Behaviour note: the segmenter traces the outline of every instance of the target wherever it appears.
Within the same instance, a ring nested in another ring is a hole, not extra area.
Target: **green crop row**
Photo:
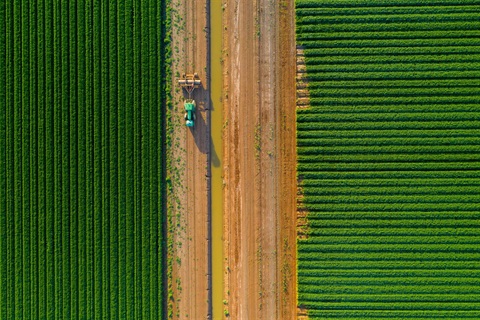
[[[317,198],[308,197],[304,205],[307,210],[324,212],[327,211],[342,211],[346,212],[359,210],[359,206],[363,211],[381,211],[394,213],[398,211],[473,211],[480,210],[480,203],[469,203],[467,196],[463,201],[459,199],[460,202],[450,202],[446,200],[440,203],[432,202],[439,199],[425,199],[420,202],[420,198],[415,200],[419,202],[414,202],[414,199],[398,198],[403,200],[403,202],[399,203],[387,201],[395,199],[383,199],[382,201],[380,196],[376,202],[366,202],[368,203],[358,202],[362,199],[355,198],[347,199],[342,202],[335,200],[327,202],[326,200],[316,197]],[[476,198],[473,196],[469,198],[478,201],[478,197]]]
[[[366,296],[361,294],[353,294],[349,295],[341,294],[324,294],[320,295],[305,293],[300,293],[303,299],[310,301],[315,301],[316,297],[321,299],[322,301],[335,302],[365,302],[369,301],[376,302],[393,302],[397,301],[410,303],[411,302],[430,302],[438,304],[452,302],[478,302],[478,296],[471,294],[444,295],[440,294],[418,294],[414,295],[402,294],[376,295],[374,294]],[[334,270],[330,270],[331,272],[335,272]]]
[[[456,144],[459,145],[470,145],[472,146],[480,144],[480,137],[445,138],[445,137],[438,138],[430,137],[405,137],[401,138],[395,137],[371,137],[369,138],[303,138],[298,146],[369,146],[367,145],[378,146],[409,145],[407,146],[422,145],[449,146]],[[360,118],[359,121],[371,120],[375,119],[375,114],[362,114],[358,115],[347,115],[345,122],[356,121],[353,119]],[[324,115],[318,116],[316,121],[321,121],[325,119],[329,122],[333,122],[333,118],[337,118],[336,121],[341,121],[337,117],[341,117],[341,115],[334,114],[334,117],[328,118],[329,115]],[[411,119],[414,121],[421,118],[416,114],[406,114],[411,116],[410,117],[406,116],[405,117],[399,116],[400,121]],[[433,119],[437,114],[426,114],[425,118],[431,116]],[[382,120],[386,118],[382,115],[377,117]],[[472,118],[477,116],[479,114],[472,114]],[[460,118],[467,118],[468,116],[462,117],[461,113]],[[388,119],[391,121],[395,121],[395,119]],[[301,122],[303,119],[299,119]],[[443,116],[438,116],[439,118]]]
[[[357,186],[329,187],[323,185],[319,187],[311,186],[305,189],[305,184],[301,184],[304,189],[303,194],[306,195],[340,195],[344,196],[349,195],[399,195],[403,194],[420,195],[432,195],[436,194],[441,195],[456,195],[460,194],[469,195],[476,195],[480,194],[480,185],[472,186],[459,186],[455,185],[441,186],[426,186],[418,183],[416,186],[399,186],[379,187],[369,186],[361,187]]]
[[[340,217],[331,212],[312,212],[309,216],[309,226],[332,228],[342,228],[346,226],[350,228],[371,228],[375,227],[384,228],[434,228],[432,227],[445,228],[455,227],[462,228],[468,228],[473,227],[479,224],[479,217],[477,213],[471,211],[461,212],[440,212],[436,211],[430,212],[412,211],[388,213],[389,212],[357,212],[353,211]],[[315,229],[311,229],[311,238],[303,241],[306,243],[325,243],[324,239],[315,238],[316,233]],[[412,243],[410,239],[407,243]],[[424,243],[424,239],[419,242]],[[332,243],[337,240],[331,240]]]
[[[299,284],[312,286],[315,285],[321,288],[329,287],[336,284],[340,287],[347,286],[369,286],[373,287],[380,286],[400,286],[402,285],[415,287],[416,286],[446,286],[450,285],[453,287],[460,287],[467,286],[480,287],[478,278],[473,277],[469,278],[453,277],[427,277],[423,278],[417,277],[398,277],[389,277],[384,278],[380,277],[317,277],[319,278],[311,277],[306,277],[303,282],[299,282]]]
[[[450,252],[467,253],[479,253],[480,249],[478,243],[472,244],[424,244],[426,243],[414,244],[410,243],[404,244],[373,244],[369,243],[365,244],[354,244],[350,243],[344,244],[332,244],[318,243],[310,241],[302,241],[299,245],[301,250],[306,253],[311,252],[316,252],[320,254],[329,253],[347,253],[356,254],[362,252],[364,253],[377,252],[380,257],[387,253],[395,252],[402,253],[417,253],[421,252],[430,253]],[[394,224],[380,223],[372,224],[371,227],[402,227],[398,225],[406,221],[401,221]],[[417,227],[431,227],[442,226],[442,223],[432,224],[424,223]],[[335,220],[336,223],[330,224],[330,221],[323,222],[331,227],[341,226],[342,221]],[[415,223],[419,220],[407,221],[405,227],[415,227]],[[362,224],[358,223],[351,226],[352,228],[365,227],[367,223]],[[472,223],[472,227],[478,227],[478,223]],[[451,227],[453,223],[447,224],[444,225]],[[343,221],[343,226],[349,222]],[[465,227],[461,225],[458,227]]]
[[[386,204],[395,203],[400,206],[402,203],[413,204],[435,203],[442,206],[445,202],[452,204],[468,203],[470,205],[480,205],[480,203],[478,195],[444,195],[439,194],[431,195],[403,194],[389,194],[385,195],[338,195],[334,196],[330,195],[325,196],[319,195],[310,195],[304,199],[304,204],[354,204],[359,203],[364,205],[386,203]]]
[[[444,95],[432,93],[431,94],[427,93],[422,95],[416,95],[412,96],[406,95],[401,96],[384,94],[380,96],[342,96],[326,97],[313,91],[310,99],[310,103],[315,106],[330,105],[350,105],[370,103],[373,105],[380,104],[384,105],[389,104],[393,105],[402,103],[419,104],[444,103],[445,104],[458,104],[462,103],[469,104],[480,102],[480,97],[473,89],[471,92],[464,95],[458,95],[455,93]]]
[[[376,310],[382,311],[395,310],[396,312],[403,311],[412,311],[417,313],[420,311],[433,311],[437,312],[442,311],[475,311],[480,314],[480,299],[467,303],[450,301],[449,303],[427,302],[411,302],[399,304],[396,302],[371,301],[363,302],[345,302],[341,301],[339,302],[335,301],[329,302],[327,306],[322,305],[321,310],[339,310],[347,312],[353,310],[364,310],[370,313]],[[311,303],[305,301],[305,307],[310,307],[315,309],[319,304],[312,301]]]
[[[325,243],[329,241],[335,243],[335,239],[330,240],[319,238],[323,231],[317,234],[316,228],[327,228],[331,229],[348,227],[353,229],[378,227],[379,228],[452,228],[456,227],[469,229],[479,224],[479,215],[472,211],[460,212],[455,213],[434,211],[428,212],[414,211],[398,212],[384,212],[380,211],[374,212],[354,212],[337,217],[333,212],[312,212],[309,216],[309,226],[314,228],[311,229],[309,234],[312,238],[303,241],[306,243]],[[419,243],[425,243],[425,239],[419,239]],[[408,238],[410,239],[404,243],[412,243],[412,238]],[[476,243],[475,237],[469,241]],[[349,243],[354,243],[350,240]]]
[[[449,4],[432,6],[386,6],[386,5],[370,7],[366,6],[353,6],[335,7],[323,6],[317,1],[316,6],[308,7],[302,7],[306,3],[303,1],[296,3],[298,4],[296,12],[296,17],[311,16],[330,16],[363,15],[372,14],[376,15],[395,14],[436,14],[441,13],[445,14],[454,13],[468,13],[466,12],[474,13],[478,12],[478,8],[476,4],[466,5],[453,5]]]
[[[393,113],[397,114],[408,113],[432,113],[442,111],[442,113],[451,113],[476,112],[478,107],[474,104],[444,104],[440,105],[430,104],[421,104],[395,105],[387,104],[385,105],[332,105],[314,106],[304,109],[299,109],[297,113],[298,115],[309,114],[342,114],[377,113]],[[460,132],[464,135],[474,135],[477,131],[463,130]],[[398,132],[392,132],[393,135],[398,134],[406,135],[410,133],[407,132],[400,131]],[[441,131],[439,132],[432,132],[434,133],[439,136],[451,133]],[[365,131],[370,134],[373,131],[363,130],[356,133],[361,134]],[[431,132],[425,132],[426,136],[433,133]],[[331,131],[336,133],[338,131],[332,130]],[[320,85],[321,81],[315,85]],[[414,131],[414,133],[419,133],[419,131]],[[430,88],[424,88],[427,90]]]
[[[365,138],[370,137],[374,138],[379,137],[435,137],[439,138],[442,137],[456,137],[460,138],[467,137],[474,137],[478,136],[480,130],[476,129],[461,129],[439,130],[423,130],[419,129],[405,130],[394,130],[396,129],[386,130],[369,129],[361,130],[330,130],[322,129],[318,130],[306,128],[304,125],[300,128],[298,128],[298,135],[299,139],[304,138],[311,138],[315,137],[324,138]],[[303,110],[298,114],[306,114]],[[373,107],[372,110],[376,110]]]
[[[400,244],[407,245],[416,244],[420,245],[441,244],[449,245],[462,244],[478,245],[480,242],[480,237],[470,236],[453,236],[421,237],[413,235],[407,236],[358,236],[328,237],[318,236],[310,232],[308,239],[302,241],[302,243],[312,243],[329,245],[330,244],[349,244],[382,245],[386,246],[394,244]],[[473,218],[478,219],[478,214],[459,214],[461,218],[467,219],[473,216]],[[366,219],[372,219],[376,217],[370,215],[361,215],[357,214],[353,218],[359,217]],[[426,216],[431,219],[436,218],[443,219],[442,214],[437,213],[437,215],[432,215]],[[421,220],[421,215],[415,212],[411,214],[414,215],[416,220]],[[377,217],[385,215],[377,214]],[[311,272],[310,268],[307,268]],[[327,217],[327,219],[332,217]]]
[[[341,131],[362,130],[443,130],[465,130],[469,129],[476,130],[480,129],[480,124],[476,121],[401,121],[380,122],[372,121],[367,121],[363,122],[351,122],[347,123],[337,122],[297,122],[297,130],[327,130],[330,128],[335,128],[335,132]]]
[[[460,96],[476,96],[476,91],[480,88],[474,86],[464,87],[456,86],[451,88],[449,87],[438,87],[440,88],[430,87],[427,88],[423,87],[417,88],[408,86],[399,88],[383,87],[374,86],[376,87],[358,88],[347,87],[341,88],[332,88],[322,87],[320,83],[314,83],[309,89],[311,97],[334,97],[338,96],[347,97],[366,97],[364,96],[373,97],[404,97],[449,96],[453,97]]]
[[[371,187],[375,188],[380,187],[400,187],[404,186],[417,187],[422,186],[427,187],[432,186],[445,187],[452,186],[460,187],[464,186],[468,187],[473,186],[473,187],[480,186],[480,181],[475,178],[461,178],[457,177],[445,178],[434,178],[428,176],[423,179],[417,177],[410,179],[406,178],[400,179],[393,177],[376,179],[371,177],[367,179],[302,179],[299,187],[323,187],[327,188],[346,187],[358,188],[367,187]]]
[[[411,23],[415,22],[420,23],[433,22],[431,23],[459,22],[457,23],[475,21],[478,19],[477,12],[454,12],[444,13],[440,11],[427,14],[419,14],[415,13],[405,14],[406,13],[398,14],[364,14],[352,16],[353,15],[341,15],[337,14],[330,16],[298,16],[296,21],[298,26],[313,25],[317,26],[323,24],[333,25],[336,24],[349,24],[380,23],[384,24],[391,23],[399,23],[403,22],[407,23]],[[308,33],[312,33],[311,29]]]
[[[395,237],[416,235],[418,237],[439,237],[468,236],[478,236],[478,228],[437,228],[439,227],[422,229],[416,228],[396,228],[392,230],[391,228],[349,228],[347,224],[343,227],[330,228],[323,226],[322,228],[310,229],[309,234],[320,237],[334,237],[357,236],[390,236]],[[430,209],[430,211],[439,212],[438,207],[425,207],[417,206],[410,211],[412,212],[427,211]],[[397,212],[394,210],[385,210],[383,207],[382,210],[376,210],[380,213],[381,212],[385,216],[394,216]],[[338,212],[347,211],[349,210],[343,210],[341,208],[334,208]],[[456,211],[463,212],[460,210],[456,210],[456,208],[449,208],[449,211]],[[466,212],[478,211],[478,209],[468,210]],[[371,210],[366,210],[366,212],[375,210],[375,208],[371,208]],[[404,208],[400,211],[402,212],[408,211]],[[325,210],[322,212],[329,212]]]
[[[374,47],[377,48],[386,47],[390,48],[405,47],[426,47],[433,46],[434,44],[440,47],[463,46],[478,46],[480,42],[477,38],[453,38],[431,39],[359,39],[361,40],[339,39],[327,40],[320,38],[315,34],[309,32],[309,34],[298,39],[298,40],[301,45],[318,48],[370,48]]]
[[[446,31],[429,30],[425,31],[412,31],[408,32],[404,31],[390,32],[364,32],[360,31],[354,32],[343,32],[338,34],[325,32],[311,32],[297,36],[297,40],[312,40],[323,41],[327,44],[333,41],[351,42],[355,45],[359,41],[371,41],[372,46],[376,44],[380,44],[380,47],[384,46],[394,40],[398,41],[401,40],[400,44],[408,43],[411,41],[412,46],[416,45],[418,42],[427,40],[428,41],[439,40],[442,42],[445,40],[455,41],[455,39],[467,41],[468,40],[472,41],[471,37],[477,39],[480,35],[479,30],[456,30]],[[440,56],[439,59],[445,58],[445,56]],[[469,46],[473,43],[467,42]],[[361,59],[363,57],[357,57],[357,59]],[[321,63],[325,63],[323,60]]]
[[[403,71],[395,72],[353,72],[331,73],[323,72],[325,73],[317,73],[309,74],[308,77],[309,82],[340,81],[363,81],[368,80],[372,81],[395,80],[403,80],[407,79],[428,81],[441,80],[448,80],[457,79],[461,80],[470,79],[474,79],[480,75],[480,72],[466,70],[464,71],[433,71],[401,72]],[[433,104],[444,103],[449,101],[431,101],[428,103]],[[412,101],[396,101],[396,103],[401,104],[412,103]]]
[[[480,48],[475,46],[459,46],[443,47],[440,53],[436,47],[396,47],[392,48],[388,47],[374,47],[368,48],[362,47],[344,48],[317,48],[314,46],[304,48],[305,56],[306,58],[313,57],[321,57],[326,59],[324,63],[328,63],[329,59],[334,59],[338,57],[343,57],[347,61],[349,57],[364,56],[366,60],[372,56],[388,56],[395,57],[398,59],[405,57],[408,59],[409,56],[423,56],[427,55],[450,56],[451,59],[455,59],[457,56],[461,56],[471,54],[475,55],[480,53]]]
[[[363,294],[367,295],[372,294],[397,294],[401,292],[405,294],[428,294],[432,293],[439,294],[480,294],[480,286],[472,286],[466,285],[462,286],[442,285],[425,285],[417,286],[406,283],[403,285],[392,285],[386,286],[382,285],[372,286],[367,284],[363,285],[344,285],[340,286],[330,285],[304,285],[301,291],[303,293],[316,293],[320,295],[327,294],[356,294],[354,295]]]
[[[323,162],[332,164],[339,163],[379,163],[412,162],[412,154],[376,154],[375,155],[369,154],[330,154],[298,155],[297,160],[300,163],[314,163]],[[431,154],[415,154],[415,162],[430,162],[433,167],[435,163],[446,162],[474,162],[478,160],[480,154],[472,153],[453,153]]]
[[[370,32],[392,32],[401,31],[405,32],[410,30],[419,31],[434,31],[477,30],[477,21],[473,20],[440,22],[429,22],[409,21],[393,23],[370,23],[366,22],[360,23],[344,23],[330,24],[326,23],[322,24],[309,24],[297,25],[297,33],[301,34],[327,32],[336,33],[357,31]],[[318,47],[313,42],[309,42],[309,49]],[[475,50],[478,54],[478,48],[473,47],[470,49],[462,49],[462,51],[467,50]],[[318,43],[319,48],[323,46]],[[431,49],[426,51],[431,53]],[[389,50],[396,51],[391,49]]]
[[[369,163],[322,163],[320,164],[313,162],[311,163],[298,163],[297,168],[300,172],[329,171],[327,172],[336,171],[346,171],[350,172],[355,171],[421,171],[423,170],[428,171],[449,171],[456,170],[454,171],[469,170],[480,170],[480,162],[405,162]]]
[[[308,313],[310,319],[325,319],[348,320],[354,320],[365,319],[374,320],[397,319],[406,319],[425,320],[438,319],[447,320],[470,319],[478,319],[480,315],[480,311],[476,310],[464,311],[466,310],[387,310],[329,310],[327,311],[314,308]]]
[[[351,270],[319,269],[321,270],[316,269],[312,270],[302,270],[298,273],[308,278],[311,277],[323,279],[329,278],[336,279],[343,279],[344,281],[350,278],[355,281],[355,279],[364,279],[368,281],[373,278],[394,279],[400,279],[403,277],[409,278],[410,281],[416,281],[412,278],[426,277],[423,270],[383,270],[369,269]],[[476,270],[431,270],[426,280],[429,278],[441,278],[462,279],[459,281],[466,281],[470,278],[474,279],[478,279],[480,271]],[[357,296],[351,299],[350,301],[358,301],[367,300],[367,297]],[[383,296],[385,301],[394,300],[387,296]],[[348,301],[350,297],[346,296],[344,300]],[[333,297],[331,300],[335,300]]]
[[[422,6],[435,8],[439,6],[441,7],[446,6],[465,6],[478,4],[478,2],[474,0],[392,0],[394,1],[386,0],[374,0],[366,2],[361,0],[303,0],[296,2],[296,8],[313,8],[317,7],[322,8],[351,8],[374,7],[379,9],[387,7],[424,7]]]
[[[419,88],[393,88],[373,87],[360,89],[356,88],[320,88],[322,82],[319,81],[314,83],[310,91],[310,100],[315,103],[314,107],[321,107],[326,104],[341,106],[344,105],[347,107],[353,104],[355,100],[359,104],[368,103],[370,98],[371,105],[381,104],[384,105],[391,105],[397,102],[405,101],[411,104],[426,105],[430,105],[436,101],[440,101],[446,104],[456,105],[461,104],[474,104],[479,98],[474,87],[434,88],[427,87]],[[446,111],[451,117],[454,111]],[[397,113],[410,113],[406,110]],[[343,99],[333,100],[337,97],[341,97]],[[429,106],[424,106],[427,110]],[[458,112],[466,112],[460,110]],[[387,110],[382,113],[387,113]]]
[[[384,260],[401,262],[406,261],[416,261],[420,260],[425,261],[480,261],[480,252],[459,252],[452,254],[452,252],[332,252],[305,251],[304,253],[302,249],[302,259],[309,259],[321,263],[324,261],[384,261]],[[323,279],[319,279],[320,283],[316,283],[319,287]],[[299,278],[299,283],[303,284],[303,280]]]
[[[412,73],[417,72],[427,72],[425,71],[433,72],[456,71],[468,71],[479,70],[478,62],[472,62],[461,63],[455,62],[431,63],[395,63],[381,64],[373,63],[365,64],[367,63],[359,64],[317,64],[313,66],[307,66],[307,71],[314,76],[316,73],[331,72],[339,72],[337,73],[348,72],[404,72],[408,71]],[[369,42],[368,40],[364,40]]]
[[[480,261],[423,261],[420,259],[416,261],[403,261],[400,263],[396,261],[324,261],[320,264],[316,261],[312,261],[308,259],[298,259],[298,266],[299,270],[342,270],[354,272],[359,269],[380,270],[401,270],[405,269],[412,270],[421,270],[425,271],[436,270],[467,270],[478,269],[480,266]]]
[[[407,64],[418,63],[424,65],[428,64],[451,63],[452,58],[455,58],[456,63],[478,63],[480,57],[477,53],[467,54],[457,53],[438,55],[430,54],[392,55],[384,54],[359,56],[355,55],[337,55],[325,57],[313,55],[309,55],[308,50],[304,61],[310,66],[308,70],[312,70],[315,66],[346,65],[368,64],[373,66],[376,65],[380,66],[388,64],[392,64],[409,63]],[[389,85],[401,84],[401,86],[430,86],[434,87],[451,85],[456,86],[460,86],[464,85],[475,86],[475,84],[469,81],[459,80],[455,82],[447,80],[423,81],[399,82],[390,81],[384,82],[380,80],[374,84],[380,84],[385,83]],[[327,83],[323,84],[328,87],[332,85],[343,85],[363,87],[369,86],[369,83],[351,83],[346,82],[342,83]]]
[[[450,179],[454,182],[454,179],[476,179],[480,178],[480,173],[473,171],[410,171],[406,172],[388,171],[379,172],[371,171],[356,172],[336,171],[322,171],[318,172],[300,172],[300,179],[332,180],[333,179],[341,180],[350,179],[364,180],[369,179],[396,179],[400,180],[409,179]]]
[[[384,154],[399,154],[397,153],[413,154],[420,153],[418,154],[453,153],[464,153],[471,152],[480,153],[480,146],[476,144],[470,145],[467,144],[463,145],[420,145],[414,144],[405,146],[399,145],[358,145],[336,146],[303,146],[298,148],[299,155],[332,154],[369,154],[373,153]],[[433,166],[432,169],[436,169]]]
[[[391,137],[393,138],[374,137],[370,138],[346,138],[342,139],[334,138],[305,138],[300,141],[299,146],[347,146],[394,146],[399,145],[410,146],[421,145],[426,146],[431,145],[438,146],[467,145],[474,146],[480,144],[480,138],[475,137],[455,138],[428,138],[430,137],[401,138]],[[350,119],[358,117],[357,115],[350,118],[348,116],[345,122],[353,121]],[[416,120],[420,118],[413,114],[411,118]],[[405,120],[409,117],[401,117],[400,115],[399,120]],[[373,115],[369,120],[375,119]],[[329,122],[333,119],[327,119]],[[427,118],[430,115],[426,115]],[[368,118],[364,116],[363,118]]]

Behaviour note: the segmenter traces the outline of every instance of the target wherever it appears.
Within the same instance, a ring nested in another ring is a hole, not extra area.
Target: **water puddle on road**
[[[211,58],[210,74],[211,104],[211,144],[211,186],[212,212],[211,211],[212,234],[212,319],[223,319],[224,312],[223,297],[223,204],[222,155],[223,151],[222,140],[223,117],[222,112],[222,66],[221,62],[222,46],[222,0],[210,0],[210,50]]]

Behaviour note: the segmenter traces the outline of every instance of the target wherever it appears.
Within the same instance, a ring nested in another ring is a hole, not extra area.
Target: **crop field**
[[[111,1],[46,0],[42,1],[1,1],[0,13],[0,319],[161,319],[163,311],[163,183],[164,140],[163,133],[165,86],[163,27],[165,7],[164,1],[139,0]]]
[[[480,2],[469,0],[296,0],[297,41],[304,49],[311,106],[297,109],[298,174],[309,225],[306,239],[298,239],[298,304],[307,310],[310,319],[480,319],[480,157]]]

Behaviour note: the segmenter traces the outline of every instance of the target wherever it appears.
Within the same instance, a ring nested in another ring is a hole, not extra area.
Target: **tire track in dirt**
[[[207,112],[209,100],[206,75],[207,67],[207,40],[205,31],[207,26],[206,1],[172,0],[172,49],[173,55],[172,72],[173,76],[172,83],[173,106],[171,112],[171,123],[173,130],[171,137],[172,144],[169,153],[171,164],[171,175],[173,193],[168,199],[171,203],[172,224],[169,228],[173,246],[170,257],[172,260],[171,281],[173,289],[170,305],[172,319],[207,319],[209,314],[208,287],[208,245],[207,241],[208,231],[207,156],[209,141],[207,134]],[[178,87],[177,80],[181,74],[197,72],[202,82],[202,88],[197,89],[191,94],[197,105],[195,127],[187,128],[184,121],[183,100],[189,96]]]
[[[294,2],[284,1],[258,0],[254,2],[227,0],[225,14],[226,27],[224,45],[226,54],[225,71],[225,116],[224,147],[225,255],[226,259],[225,292],[230,319],[295,319],[296,307],[296,198],[295,96],[295,75]]]

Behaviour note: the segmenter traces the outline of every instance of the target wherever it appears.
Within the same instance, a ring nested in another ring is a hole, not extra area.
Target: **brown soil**
[[[173,79],[172,87],[173,95],[172,126],[170,158],[172,165],[170,172],[173,188],[173,194],[169,194],[170,207],[173,207],[173,218],[169,228],[169,236],[174,248],[169,252],[169,257],[173,262],[170,281],[173,288],[173,296],[169,301],[169,307],[173,314],[173,319],[207,319],[209,315],[208,256],[208,231],[207,156],[209,148],[209,141],[207,131],[207,112],[209,101],[206,73],[207,67],[207,35],[205,31],[207,24],[206,1],[172,0],[172,25]],[[184,122],[183,99],[189,96],[180,90],[177,84],[178,77],[183,73],[193,73],[198,72],[203,88],[195,90],[192,96],[197,106],[195,126],[191,129],[186,127]]]
[[[227,0],[224,19],[225,23],[224,40],[225,58],[224,66],[225,100],[224,160],[225,256],[226,260],[225,291],[226,308],[231,319],[294,319],[296,315],[296,182],[295,115],[296,93],[295,88],[296,66],[296,52],[294,36],[294,1],[261,0],[251,1]]]

